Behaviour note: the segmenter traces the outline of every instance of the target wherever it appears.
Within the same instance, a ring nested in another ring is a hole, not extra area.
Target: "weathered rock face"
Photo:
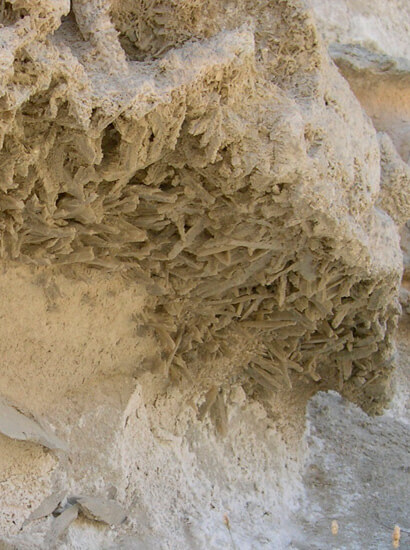
[[[316,383],[336,387],[372,408],[384,397],[383,379],[390,356],[390,336],[397,310],[393,305],[401,264],[396,226],[375,206],[379,196],[387,205],[379,188],[380,155],[376,135],[357,102],[322,50],[312,21],[303,4],[261,5],[248,12],[247,5],[237,6],[231,23],[228,5],[214,15],[214,37],[172,48],[189,38],[179,18],[195,21],[190,35],[203,38],[203,5],[154,5],[136,24],[137,5],[74,3],[67,20],[59,21],[69,8],[64,2],[43,13],[37,5],[21,14],[14,4],[5,3],[4,47],[11,57],[3,72],[2,181],[3,257],[39,265],[83,264],[119,270],[143,282],[152,298],[147,307],[145,325],[154,329],[168,355],[163,367],[165,376],[198,376],[194,369],[223,372],[222,384],[229,374],[271,390],[291,383],[290,372],[305,373]],[[386,209],[400,221],[409,213],[405,197]],[[238,26],[253,14],[255,32],[246,27],[217,33],[220,26]],[[383,166],[395,161],[394,150],[382,142]],[[403,193],[409,176],[405,172],[398,182]],[[218,365],[227,360],[235,367],[231,373]],[[123,50],[114,25],[129,47]],[[145,60],[133,62],[134,48]]]
[[[329,50],[357,97],[333,63],[316,28],[312,10],[301,0],[210,2],[159,0],[153,1],[14,1],[0,1],[0,226],[3,273],[0,277],[1,345],[6,364],[0,375],[0,393],[11,418],[3,432],[24,439],[11,421],[25,414],[37,444],[40,431],[68,442],[69,451],[47,452],[35,444],[3,439],[10,456],[31,455],[33,465],[17,467],[4,457],[5,484],[0,526],[21,548],[53,544],[50,533],[68,548],[138,548],[223,547],[231,539],[230,520],[244,524],[235,534],[241,549],[266,544],[284,548],[290,538],[286,526],[272,526],[272,504],[284,509],[283,524],[297,502],[304,404],[317,391],[334,389],[369,412],[380,413],[391,396],[395,328],[399,313],[398,292],[402,271],[399,228],[410,216],[407,125],[397,124],[399,100],[389,119],[378,99],[385,89],[366,91],[363,82],[378,82],[381,70],[386,87],[399,85],[407,99],[408,66],[402,61],[385,68],[386,54],[369,53],[362,45],[341,44],[342,31],[326,30],[340,42]],[[116,529],[102,531],[100,519],[117,506],[116,500],[127,510],[128,520]],[[57,506],[16,533],[40,501],[58,490]],[[22,490],[11,477],[25,475]],[[62,531],[80,514],[66,538]],[[316,1],[319,18],[325,4]],[[90,501],[98,513],[84,507]]]

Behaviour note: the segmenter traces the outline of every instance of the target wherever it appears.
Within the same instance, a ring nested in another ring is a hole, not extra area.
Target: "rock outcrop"
[[[0,0],[0,249],[4,271],[0,276],[3,371],[0,376],[0,391],[13,417],[1,423],[10,437],[15,415],[31,415],[68,444],[67,453],[3,438],[9,457],[27,456],[19,466],[3,455],[5,477],[0,522],[5,539],[23,549],[58,544],[60,548],[167,548],[286,547],[290,540],[286,522],[296,507],[302,484],[304,408],[308,398],[320,391],[334,390],[370,413],[381,413],[391,399],[403,258],[399,233],[410,216],[409,121],[409,61],[394,58],[395,51],[375,52],[368,43],[342,41],[353,31],[322,24],[326,2],[313,2],[321,30],[330,44],[329,53],[316,25],[315,14],[303,0],[203,2],[192,1]],[[88,499],[95,507],[121,504],[127,519],[113,530],[95,523],[96,513],[77,497],[33,522],[23,523],[43,500],[62,491]],[[272,506],[286,510],[278,524],[272,525]],[[246,513],[252,519],[232,533]]]

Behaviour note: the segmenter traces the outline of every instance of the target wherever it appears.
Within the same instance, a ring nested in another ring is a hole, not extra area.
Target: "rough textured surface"
[[[282,548],[325,543],[310,527],[296,542],[304,511],[304,486],[310,503],[318,498],[304,472],[304,411],[307,400],[318,391],[335,390],[370,413],[381,413],[393,394],[394,332],[400,314],[399,289],[403,266],[399,229],[405,254],[410,203],[409,138],[409,50],[405,32],[410,13],[400,2],[370,11],[370,5],[345,0],[334,11],[329,2],[314,0],[312,9],[303,0],[253,1],[140,0],[0,1],[0,318],[0,349],[6,361],[0,373],[0,394],[9,404],[47,426],[68,444],[68,454],[49,452],[34,444],[2,437],[0,529],[6,540],[22,549],[58,544],[60,548]],[[76,495],[87,495],[91,502],[118,503],[127,513],[126,521],[114,529],[97,523],[94,511],[85,514]],[[46,498],[55,492],[73,495],[51,518],[49,513],[29,523],[23,523]],[[360,413],[346,405],[353,422],[340,428],[348,434]],[[406,309],[409,295],[404,287],[400,299]],[[336,401],[330,413],[345,407]]]
[[[312,0],[312,5],[314,9],[318,26],[324,38],[327,43],[354,44],[397,59],[410,59],[410,43],[408,37],[410,21],[410,13],[408,4],[406,0],[395,0],[391,2],[375,2],[371,0],[342,0],[335,5],[331,0]]]
[[[253,10],[255,32],[247,26],[217,33],[221,18],[229,26],[228,5],[215,14],[215,37],[174,48],[159,58],[154,23],[174,21],[170,15],[159,17],[155,2],[149,61],[127,61],[105,6],[74,1],[72,14],[57,28],[56,20],[68,9],[59,4],[43,19],[34,8],[13,25],[1,29],[6,47],[12,36],[16,44],[13,64],[3,72],[3,171],[1,204],[4,257],[38,265],[85,265],[120,270],[127,278],[145,283],[149,297],[141,323],[159,339],[163,354],[150,361],[172,378],[197,378],[217,407],[224,408],[224,382],[230,377],[247,385],[247,393],[280,388],[303,374],[321,389],[334,387],[371,410],[378,410],[384,402],[392,352],[391,334],[398,312],[394,302],[402,266],[396,227],[376,206],[379,195],[380,154],[375,132],[321,46],[313,22],[303,3],[262,4]],[[235,24],[246,23],[249,7],[245,2],[235,10]],[[407,203],[396,201],[393,215],[400,220],[407,215]],[[172,28],[160,31],[178,46],[182,39]],[[384,170],[386,194],[393,185],[390,171]],[[389,166],[392,150],[383,147],[383,165]],[[105,51],[112,46],[109,73],[104,65]],[[408,188],[408,173],[402,172],[399,184]],[[122,16],[133,25],[125,3]],[[26,26],[32,28],[32,40],[27,39]]]
[[[410,542],[410,527],[408,519],[408,500],[410,489],[408,477],[410,438],[408,422],[389,416],[379,419],[371,419],[351,404],[345,403],[336,395],[318,394],[309,405],[307,413],[309,458],[306,465],[304,480],[307,491],[304,504],[298,512],[298,522],[302,516],[301,533],[294,544],[299,549],[322,549],[337,544],[337,548],[349,550],[364,548],[390,548],[393,528],[397,523],[402,529],[402,547],[407,548]],[[330,524],[332,518],[337,518],[339,529],[337,538],[331,535]]]

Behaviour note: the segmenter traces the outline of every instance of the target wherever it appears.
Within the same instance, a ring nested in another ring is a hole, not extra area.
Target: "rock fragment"
[[[34,420],[24,415],[15,408],[7,403],[4,398],[0,397],[0,432],[9,437],[14,439],[33,442],[53,450],[59,450],[68,451],[68,447],[66,443],[59,438],[50,430],[43,428]]]
[[[66,491],[59,491],[61,492],[54,493],[45,499],[43,501],[30,515],[27,519],[25,523],[26,523],[48,516],[54,512],[58,506],[64,499],[66,495]]]
[[[71,524],[78,516],[79,510],[80,508],[78,504],[73,505],[68,507],[58,516],[54,519],[49,533],[46,539],[47,544],[51,545],[56,543],[58,539],[68,528]]]
[[[126,514],[123,508],[116,502],[114,500],[101,498],[101,497],[84,496],[79,498],[77,502],[85,516],[92,520],[93,520],[105,523],[109,525],[120,525],[126,518]]]

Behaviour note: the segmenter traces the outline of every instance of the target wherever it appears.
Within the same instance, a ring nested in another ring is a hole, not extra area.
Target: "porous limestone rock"
[[[304,0],[251,1],[143,0],[0,0],[0,250],[4,271],[0,274],[1,350],[6,363],[0,377],[0,394],[18,407],[50,422],[58,437],[69,443],[69,455],[56,458],[33,443],[4,442],[40,457],[30,468],[24,462],[25,505],[9,477],[3,489],[0,526],[6,540],[20,549],[38,547],[59,538],[59,548],[159,548],[286,547],[292,538],[287,522],[296,507],[302,484],[304,406],[317,391],[335,390],[369,412],[380,413],[392,395],[390,384],[394,363],[394,333],[400,311],[398,292],[403,268],[398,225],[408,220],[410,183],[403,126],[380,122],[352,83],[350,73],[377,79],[388,53],[371,54],[359,44],[348,48],[332,30],[340,45],[329,48],[344,77],[333,62],[316,27],[313,11]],[[112,530],[78,515],[81,503],[75,502],[55,519],[43,517],[21,526],[35,508],[51,494],[63,491],[117,501],[128,511],[127,521]],[[408,82],[407,64],[389,65],[387,82]],[[34,481],[47,462],[50,474],[41,487]],[[5,457],[4,472],[12,468]]]

